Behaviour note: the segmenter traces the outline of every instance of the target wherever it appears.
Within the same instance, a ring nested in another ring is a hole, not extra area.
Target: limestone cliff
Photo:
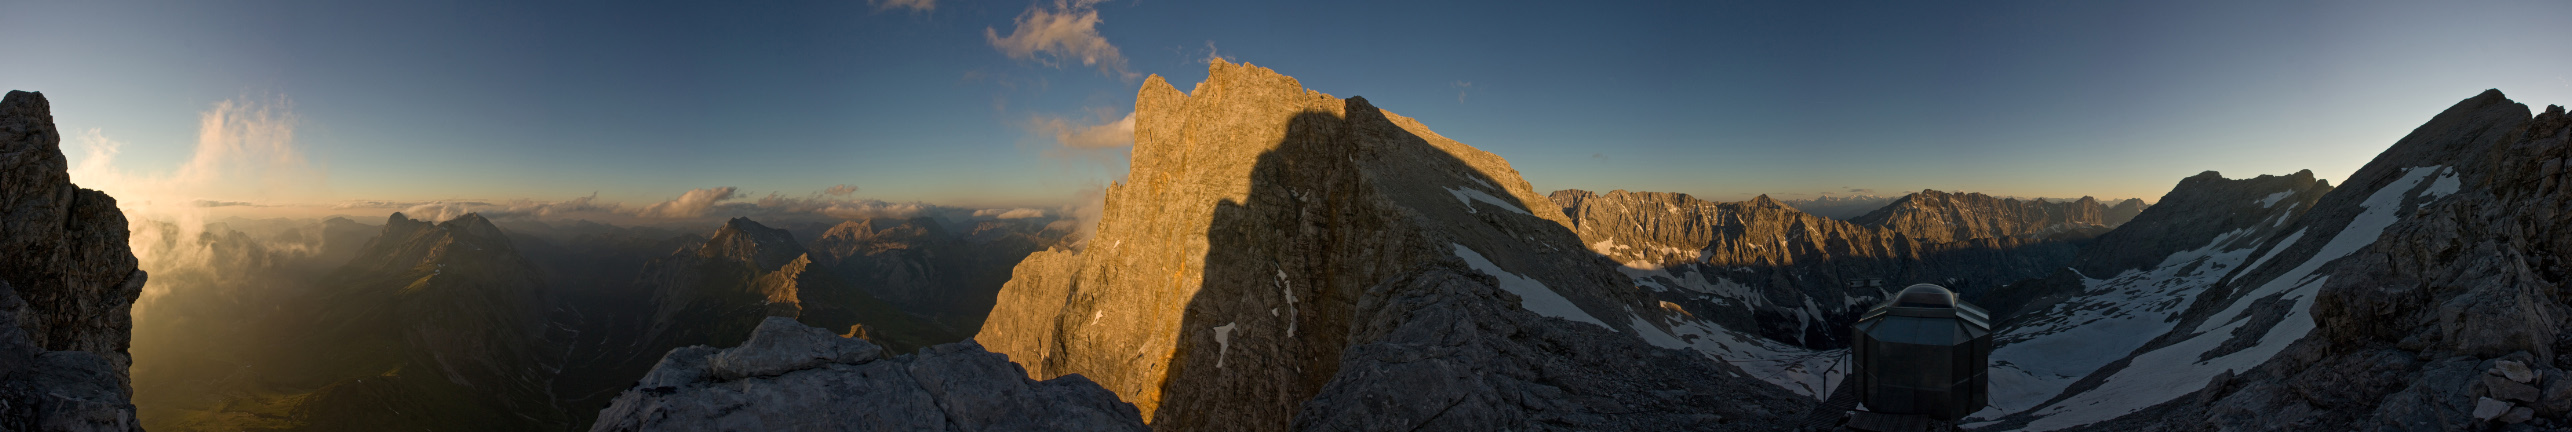
[[[1832,348],[1845,344],[1844,327],[1891,289],[1914,283],[1938,283],[1972,295],[2003,283],[2040,276],[2061,267],[2087,238],[2103,230],[2096,201],[2046,203],[1999,199],[1983,195],[1924,191],[1897,199],[1893,204],[1848,222],[1807,214],[1764,196],[1741,202],[1711,202],[1678,193],[1564,190],[1549,197],[1569,215],[1587,249],[1623,264],[1618,269],[1649,290],[1657,300],[1678,305],[1725,327],[1807,347]]]
[[[1147,79],[1137,97],[1132,168],[1127,181],[1108,187],[1104,216],[1083,249],[1040,252],[1020,264],[976,339],[1042,378],[1080,373],[1138,406],[1159,430],[1395,430],[1419,427],[1505,429],[1543,424],[1580,428],[1738,428],[1801,411],[1793,396],[1693,353],[1658,349],[1649,339],[1685,346],[1668,333],[1683,313],[1659,305],[1584,247],[1563,213],[1552,210],[1503,159],[1435,134],[1415,120],[1380,111],[1362,98],[1336,99],[1265,68],[1216,61],[1207,80],[1184,94],[1156,75]],[[1653,415],[1614,416],[1615,407],[1648,407]],[[1634,358],[1655,359],[1652,367],[1615,367]],[[1387,376],[1400,376],[1405,385],[1386,385]]]
[[[128,245],[128,223],[113,197],[71,184],[49,103],[41,93],[10,91],[0,102],[0,316],[6,328],[0,328],[0,430],[137,430],[128,372],[132,306],[146,279]]]

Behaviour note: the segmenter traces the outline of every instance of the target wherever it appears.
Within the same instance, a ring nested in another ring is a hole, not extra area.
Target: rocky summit
[[[146,279],[128,245],[128,223],[113,197],[72,184],[49,103],[41,93],[10,91],[0,101],[0,323],[14,324],[0,327],[0,430],[140,430],[131,401],[128,346],[132,324],[130,311]]]
[[[1414,120],[1382,111],[1361,98],[1343,99],[1305,89],[1295,80],[1262,67],[1216,61],[1206,80],[1185,93],[1154,75],[1138,93],[1130,180],[1107,188],[1104,216],[1083,248],[1043,251],[1020,263],[976,340],[1025,367],[1034,378],[1085,375],[1139,408],[1157,430],[1353,430],[1582,428],[1739,429],[1802,413],[1795,396],[1684,348],[1669,332],[1685,313],[1660,306],[1583,245],[1561,212],[1552,211],[1501,158],[1441,136]]]

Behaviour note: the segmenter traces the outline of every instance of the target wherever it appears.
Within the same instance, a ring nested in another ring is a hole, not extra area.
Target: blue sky
[[[2209,169],[2235,177],[2309,169],[2336,181],[2444,107],[2490,87],[2535,106],[2572,102],[2571,2],[2013,2],[1958,4],[1823,2],[1456,2],[1038,1],[773,2],[761,5],[621,2],[8,2],[0,8],[0,86],[46,92],[64,130],[121,144],[108,167],[135,177],[169,177],[203,154],[205,120],[224,102],[267,108],[291,129],[301,195],[206,191],[211,199],[420,200],[450,198],[559,200],[587,195],[640,206],[711,186],[801,196],[848,184],[869,198],[979,206],[1058,206],[1125,170],[1120,149],[1065,149],[1048,124],[1081,127],[1115,121],[1129,111],[1141,75],[1161,74],[1184,90],[1202,78],[1209,54],[1272,68],[1337,97],[1362,96],[1458,140],[1507,157],[1539,191],[1567,188],[1679,191],[1714,199],[1944,189],[2019,196],[2158,197],[2180,178]],[[229,165],[221,183],[278,172],[263,159]],[[1052,18],[1064,18],[1044,40],[1009,38]]]

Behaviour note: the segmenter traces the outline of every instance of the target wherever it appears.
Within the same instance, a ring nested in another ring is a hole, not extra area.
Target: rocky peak
[[[2136,216],[2149,206],[2138,198],[2128,198],[2117,202],[2106,210],[2103,216],[2108,226],[2120,226],[2131,221]]]
[[[364,272],[389,272],[458,258],[518,260],[517,252],[507,234],[477,213],[471,213],[446,221],[434,223],[410,218],[405,214],[397,212],[389,215],[380,235],[366,243],[350,262],[350,266]]]
[[[1934,190],[1925,190],[1899,198],[1880,209],[1849,220],[1858,224],[1895,230],[1930,241],[1945,242],[1983,238],[2018,237],[2042,237],[2060,233],[2105,228],[2105,207],[2094,199],[2086,197],[2070,202],[1998,198],[1978,193],[1950,193]]]
[[[40,93],[12,91],[0,98],[0,297],[2,322],[15,324],[0,330],[0,390],[0,425],[87,430],[137,430],[128,382],[131,309],[146,279],[129,247],[128,222],[112,196],[71,184],[48,100]]]
[[[702,257],[750,262],[761,271],[774,271],[807,252],[805,248],[796,242],[792,234],[782,229],[771,228],[746,218],[735,217],[729,220],[710,237],[697,254]]]
[[[1539,407],[1506,403],[1536,385],[1514,378],[1569,373],[1548,378],[1584,382],[1697,382],[1757,401],[1791,399],[1773,386],[1729,378],[1724,365],[1686,354],[1668,354],[1668,366],[1535,369],[1535,365],[1580,364],[1562,349],[1529,349],[1577,340],[1596,342],[1602,357],[1636,359],[1681,343],[1668,335],[1671,315],[1585,249],[1564,213],[1551,210],[1504,159],[1433,133],[1418,121],[1382,111],[1363,98],[1343,99],[1304,89],[1296,80],[1257,66],[1214,61],[1206,81],[1185,94],[1154,75],[1137,94],[1132,173],[1107,189],[1103,215],[1084,249],[1040,252],[1021,262],[976,339],[1024,366],[1035,378],[1084,375],[1138,406],[1158,429],[1286,429],[1298,412],[1345,413],[1385,400],[1443,400],[1465,405],[1444,418],[1428,412],[1375,415],[1380,428],[1503,429],[1549,424],[1572,428],[1687,428],[1687,415],[1756,416],[1746,404],[1696,404],[1647,392],[1580,386],[1583,403]],[[1589,407],[1642,405],[1679,416],[1614,416]],[[1411,380],[1400,390],[1377,385],[1388,372]],[[1417,371],[1405,359],[1428,359],[1446,372]],[[1422,352],[1461,343],[1492,349]]]

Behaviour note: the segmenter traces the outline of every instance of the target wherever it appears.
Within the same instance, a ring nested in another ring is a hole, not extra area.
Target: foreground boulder
[[[741,346],[727,349],[695,346],[674,349],[644,378],[600,413],[592,431],[797,430],[801,431],[1010,431],[1014,430],[1133,431],[1146,429],[1134,407],[1077,374],[1040,382],[1025,378],[1026,373],[1002,355],[991,353],[971,341],[928,347],[913,355],[885,358],[883,349],[861,339],[846,338],[781,317],[771,317],[762,322]]]

